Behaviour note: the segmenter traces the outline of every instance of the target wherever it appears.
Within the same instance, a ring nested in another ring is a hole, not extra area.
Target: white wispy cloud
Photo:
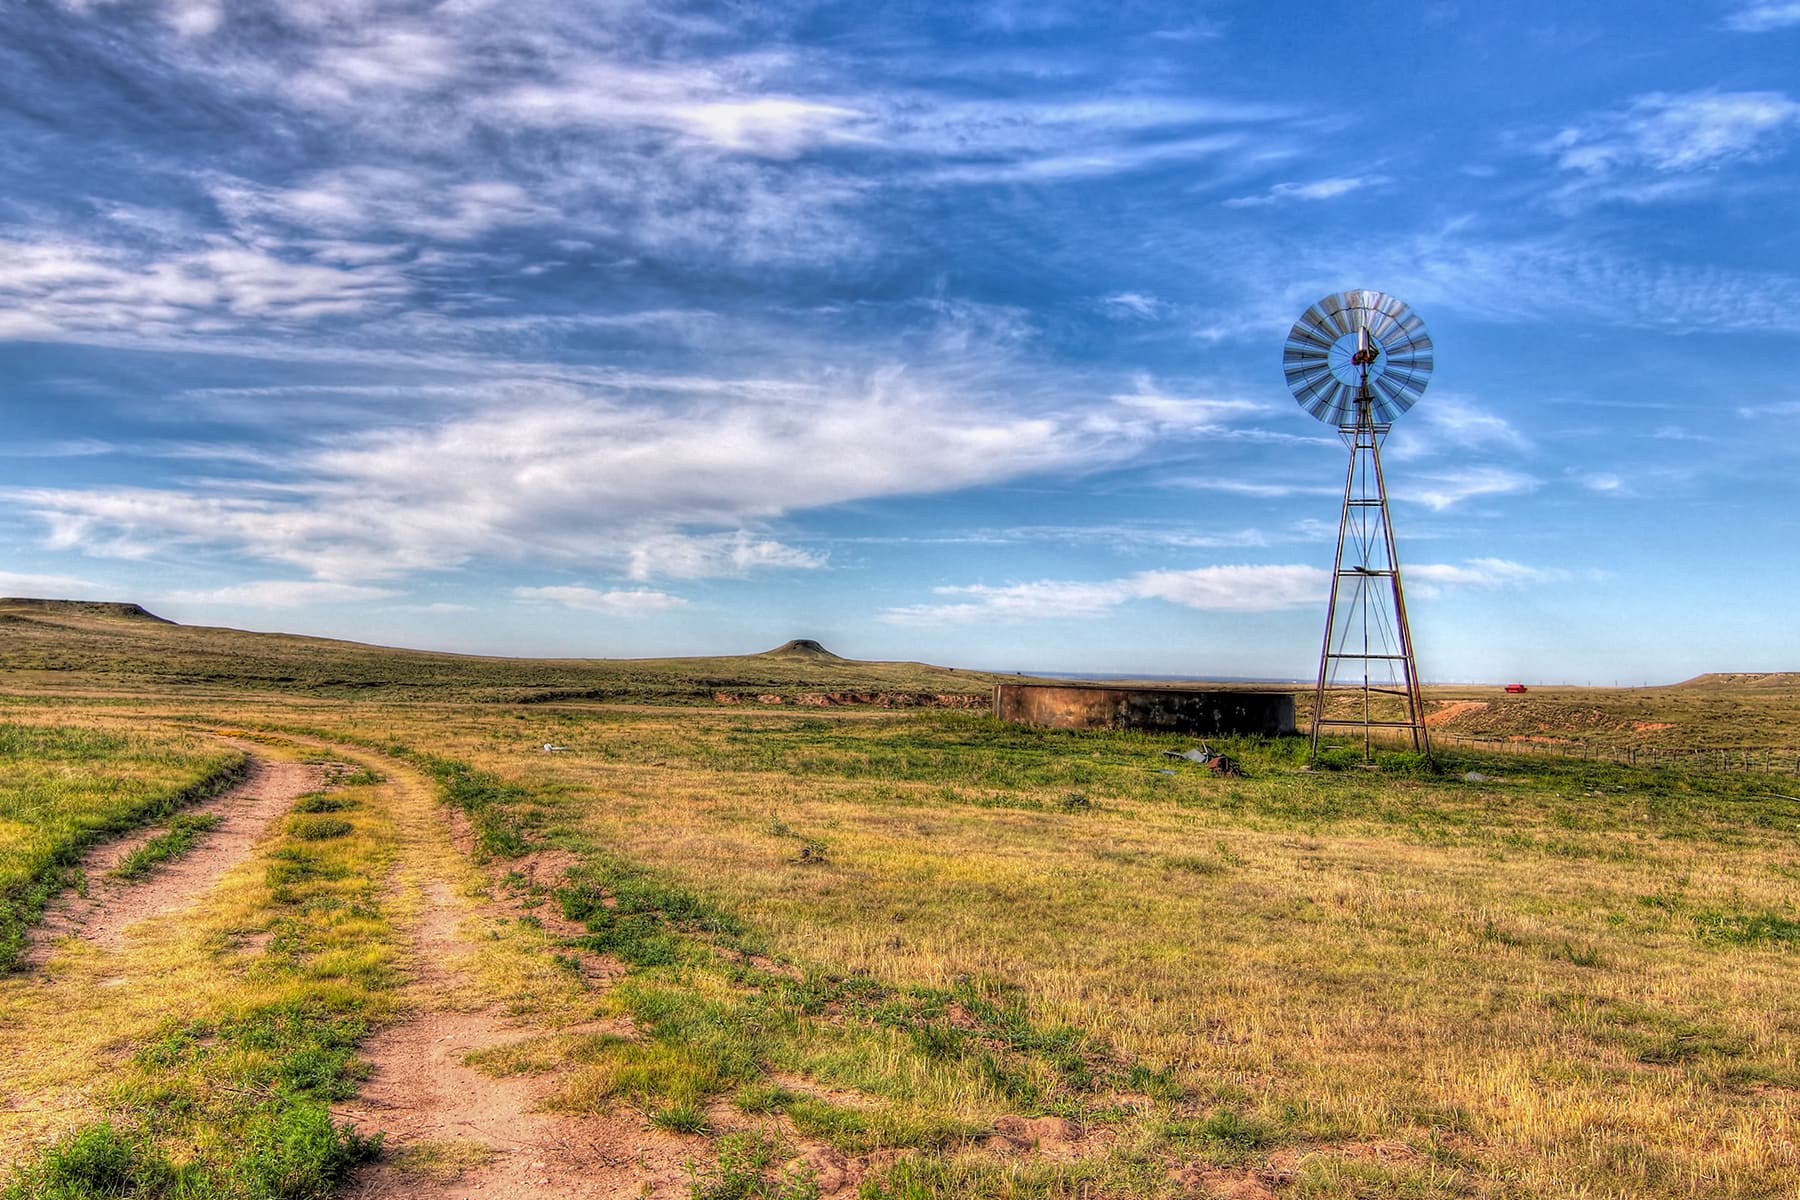
[[[1187,526],[1134,523],[1027,526],[1003,528],[978,528],[939,533],[850,537],[833,539],[837,544],[966,546],[1055,545],[1067,547],[1096,547],[1137,552],[1147,549],[1230,549],[1268,546],[1273,540],[1289,540],[1285,535],[1276,536],[1255,527],[1220,533],[1202,532]]]
[[[1561,168],[1595,178],[1634,168],[1680,173],[1709,169],[1736,161],[1761,159],[1776,152],[1782,138],[1800,123],[1800,105],[1779,91],[1703,91],[1684,93],[1651,93],[1636,98],[1623,110],[1598,115],[1568,127],[1543,144]]]
[[[1725,17],[1726,28],[1739,32],[1760,33],[1800,25],[1800,0],[1756,0],[1756,2],[1741,4]]]
[[[471,100],[473,114],[509,127],[533,129],[648,129],[680,136],[716,149],[784,159],[823,144],[864,139],[868,118],[855,107],[824,97],[784,93],[773,79],[789,64],[781,55],[743,55],[715,60],[652,66],[601,53],[569,54],[545,62],[536,77]]]
[[[1480,497],[1517,494],[1534,490],[1542,484],[1537,478],[1518,471],[1495,466],[1474,466],[1451,473],[1432,474],[1410,479],[1389,488],[1391,494],[1399,498],[1422,504],[1436,511],[1442,511],[1468,500]]]
[[[630,547],[626,574],[635,581],[660,577],[690,579],[745,574],[758,569],[812,570],[826,566],[826,557],[741,531],[701,535],[671,533],[643,539]]]
[[[274,84],[287,97],[302,106],[320,108],[346,108],[368,102],[374,96],[430,92],[465,76],[470,47],[445,31],[410,22],[372,19],[373,12],[356,13],[362,20],[339,21],[325,27],[330,33],[311,47],[311,52],[296,68],[275,78]]]
[[[715,395],[643,397],[629,403],[568,385],[536,384],[511,403],[478,407],[419,424],[344,432],[318,444],[296,446],[254,485],[214,479],[183,487],[41,487],[15,490],[10,496],[46,524],[48,547],[100,556],[146,558],[173,548],[208,549],[297,566],[322,580],[365,583],[447,568],[475,560],[599,560],[636,579],[818,568],[824,558],[756,531],[783,514],[883,496],[943,493],[1041,472],[1074,473],[1124,460],[1208,414],[1188,401],[1059,412],[1020,411],[893,368],[736,388],[715,380]]]
[[[1289,181],[1277,183],[1261,193],[1222,200],[1224,207],[1239,208],[1261,207],[1291,201],[1325,201],[1371,188],[1383,186],[1390,182],[1388,176],[1378,175],[1336,176],[1304,182]]]
[[[935,588],[935,594],[953,598],[947,603],[896,607],[885,610],[880,619],[890,624],[927,626],[984,622],[1010,623],[1022,621],[1102,617],[1128,602],[1151,599],[1200,610],[1227,612],[1263,612],[1280,610],[1323,600],[1330,572],[1306,565],[1226,565],[1182,570],[1145,571],[1123,578],[1100,581],[1045,580],[1004,585],[960,585]]]
[[[167,593],[165,598],[179,603],[267,608],[296,608],[322,604],[348,603],[388,598],[398,593],[390,589],[313,580],[261,580],[206,590],[180,590]]]
[[[1403,572],[1408,588],[1419,598],[1434,598],[1451,589],[1492,590],[1562,582],[1572,578],[1566,570],[1552,568],[1539,568],[1500,558],[1484,557],[1468,559],[1456,564],[1420,564],[1404,567]]]
[[[109,585],[70,575],[0,571],[0,593],[7,596],[56,599],[116,599]]]
[[[1494,322],[1525,323],[1580,319],[1606,326],[1684,332],[1747,330],[1800,333],[1800,279],[1785,271],[1659,261],[1639,244],[1614,242],[1588,232],[1560,231],[1531,236],[1501,236],[1482,222],[1453,222],[1396,239],[1363,245],[1301,244],[1280,236],[1231,243],[1216,250],[1215,258],[1247,294],[1262,297],[1258,311],[1221,313],[1223,322],[1240,322],[1233,336],[1284,331],[1304,307],[1349,279],[1381,280],[1381,290],[1403,297],[1430,325],[1438,308],[1446,308]],[[1262,281],[1293,276],[1293,262],[1306,262],[1313,273],[1284,289],[1270,292]],[[1433,402],[1430,392],[1419,410]]]
[[[334,265],[286,255],[224,237],[207,237],[194,247],[158,252],[49,236],[36,238],[0,237],[0,338],[54,338],[110,332],[145,336],[310,322],[387,311],[411,289],[405,276],[388,264]]]
[[[1105,311],[1110,315],[1153,319],[1163,314],[1168,307],[1166,303],[1152,296],[1136,292],[1124,292],[1104,297],[1101,302]]]
[[[1198,491],[1213,491],[1262,499],[1278,499],[1296,496],[1321,496],[1341,494],[1341,486],[1319,483],[1302,483],[1287,481],[1263,481],[1201,475],[1176,477],[1165,480],[1168,484]]]
[[[933,183],[982,184],[1067,181],[1123,174],[1175,162],[1221,159],[1250,145],[1251,139],[1245,134],[1231,132],[1135,144],[1103,143],[1079,149],[1014,156],[998,161],[959,163],[936,168],[925,177]]]
[[[464,241],[505,225],[550,224],[559,216],[512,180],[467,180],[419,167],[355,166],[322,170],[293,187],[272,188],[233,178],[217,178],[209,188],[214,201],[233,224],[251,227],[273,220],[324,234],[354,234],[377,230],[433,240]],[[320,248],[319,257],[380,262],[403,252],[393,246],[341,243]]]
[[[648,589],[614,589],[603,591],[586,586],[567,585],[538,587],[515,587],[512,594],[519,599],[529,602],[550,603],[574,609],[619,616],[643,615],[685,606],[688,602],[679,596]]]
[[[1617,472],[1605,471],[1573,471],[1570,476],[1578,485],[1590,491],[1603,494],[1627,494],[1629,490],[1624,479]]]
[[[1790,400],[1754,405],[1739,406],[1735,411],[1738,416],[1748,419],[1763,417],[1787,418],[1800,416],[1800,400]]]
[[[164,17],[172,29],[182,37],[202,37],[214,32],[224,20],[224,6],[222,0],[167,0],[164,9]]]
[[[1134,375],[1132,391],[1113,393],[1109,398],[1124,419],[1147,418],[1166,430],[1200,431],[1221,429],[1246,417],[1267,412],[1266,405],[1236,396],[1207,394],[1184,394],[1169,390],[1147,372]]]
[[[1467,451],[1483,453],[1524,453],[1531,449],[1530,440],[1504,417],[1470,398],[1452,393],[1431,392],[1426,401],[1407,413],[1404,423],[1398,425],[1388,440],[1387,457],[1395,461],[1410,461],[1448,452]]]

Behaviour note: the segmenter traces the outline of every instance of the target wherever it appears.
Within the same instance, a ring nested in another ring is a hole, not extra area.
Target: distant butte
[[[165,624],[177,624],[144,609],[140,604],[125,602],[110,602],[14,597],[0,598],[0,611],[26,612],[107,617],[148,621]]]
[[[824,661],[847,661],[828,650],[818,641],[811,639],[795,639],[758,656],[764,658],[797,658]]]

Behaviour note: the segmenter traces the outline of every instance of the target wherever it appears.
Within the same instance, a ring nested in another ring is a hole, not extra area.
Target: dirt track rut
[[[80,865],[86,879],[85,895],[69,890],[53,901],[33,933],[24,961],[28,967],[41,964],[57,940],[74,935],[110,951],[122,946],[128,927],[146,919],[177,914],[213,887],[231,868],[248,857],[255,844],[300,795],[324,786],[327,771],[320,765],[252,756],[247,777],[219,796],[184,811],[191,814],[217,814],[223,821],[193,850],[134,885],[107,876],[132,851],[161,831],[155,827],[96,847],[84,855]]]

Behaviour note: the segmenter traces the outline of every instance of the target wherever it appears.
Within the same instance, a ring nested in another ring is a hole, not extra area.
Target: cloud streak
[[[684,607],[688,601],[675,595],[649,589],[610,589],[604,591],[581,585],[517,587],[511,591],[514,597],[527,602],[552,604],[575,610],[627,617],[642,616]]]
[[[1335,176],[1304,182],[1280,182],[1260,194],[1230,198],[1221,203],[1228,208],[1254,208],[1296,201],[1328,201],[1357,192],[1385,185],[1391,181],[1384,175],[1364,175],[1360,176]]]
[[[1103,617],[1130,601],[1155,600],[1203,611],[1247,613],[1277,611],[1323,600],[1330,573],[1320,568],[1301,565],[1229,565],[1180,570],[1146,571],[1122,578],[1094,582],[1049,580],[1003,585],[960,585],[935,588],[936,595],[954,598],[947,603],[894,607],[883,613],[882,620],[890,624],[927,626],[987,622],[999,623]]]
[[[1800,0],[1764,0],[1741,5],[1726,17],[1725,24],[1727,28],[1738,32],[1753,33],[1763,33],[1800,25]]]
[[[484,560],[602,561],[636,581],[820,568],[825,558],[757,531],[788,514],[881,497],[940,494],[1032,475],[1077,473],[1124,461],[1165,437],[1187,434],[1254,411],[1241,403],[1130,392],[1115,406],[1081,412],[1027,412],[974,398],[899,369],[858,375],[838,372],[710,397],[614,400],[565,385],[537,384],[511,407],[484,407],[430,423],[345,433],[297,450],[264,481],[248,487],[223,478],[183,487],[20,488],[11,495],[46,524],[48,547],[105,557],[148,558],[177,549],[228,553],[301,568],[320,580],[344,583],[384,581]]]

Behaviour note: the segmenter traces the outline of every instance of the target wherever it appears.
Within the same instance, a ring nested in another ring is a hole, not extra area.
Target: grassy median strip
[[[167,832],[153,837],[128,853],[111,873],[113,877],[129,883],[145,879],[158,867],[178,859],[199,845],[205,835],[218,828],[224,821],[218,814],[199,814],[179,814],[170,821]]]
[[[127,731],[98,724],[35,724],[0,722],[0,973],[12,968],[24,950],[27,930],[40,917],[49,898],[74,882],[75,867],[84,851],[95,843],[154,821],[221,792],[241,778],[248,761],[240,751],[175,731]]]

